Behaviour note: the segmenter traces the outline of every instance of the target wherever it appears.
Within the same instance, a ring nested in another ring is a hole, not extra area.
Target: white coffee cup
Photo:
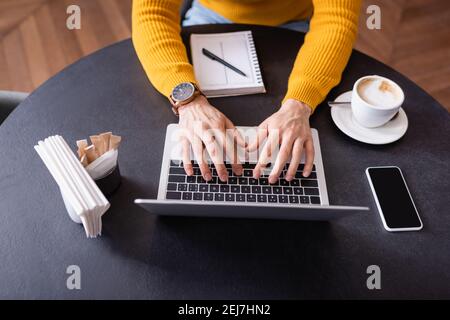
[[[399,110],[404,100],[404,94],[400,86],[391,80],[381,76],[375,75],[370,75],[361,78],[356,81],[353,87],[351,102],[352,113],[356,121],[364,127],[373,128],[381,126],[388,122]]]

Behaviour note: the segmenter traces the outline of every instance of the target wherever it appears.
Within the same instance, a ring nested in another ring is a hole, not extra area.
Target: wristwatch
[[[183,82],[174,87],[170,96],[169,99],[172,105],[172,110],[175,115],[179,116],[178,110],[181,106],[185,105],[195,99],[198,95],[203,95],[202,93],[195,83],[187,82]]]

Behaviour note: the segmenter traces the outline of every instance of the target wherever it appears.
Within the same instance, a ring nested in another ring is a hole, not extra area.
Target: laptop
[[[268,178],[271,168],[267,168],[258,180],[253,178],[253,169],[257,161],[257,154],[238,153],[239,159],[243,166],[243,173],[240,177],[233,174],[229,161],[224,161],[229,175],[227,182],[221,182],[212,162],[207,158],[207,162],[211,169],[212,180],[207,182],[203,179],[197,162],[192,160],[194,172],[193,176],[186,176],[182,161],[182,148],[179,138],[178,124],[169,124],[166,133],[164,151],[157,199],[136,199],[135,203],[142,207],[152,214],[164,216],[177,216],[270,219],[305,220],[329,220],[368,211],[369,207],[330,205],[329,203],[318,133],[317,129],[311,129],[314,143],[315,154],[313,170],[309,177],[305,178],[301,174],[304,166],[304,156],[296,172],[295,179],[288,181],[283,178],[290,163],[287,163],[279,179],[275,184],[268,183]],[[256,127],[237,127],[243,137],[248,141],[256,136]],[[272,159],[276,159],[276,154],[272,154]],[[195,158],[191,151],[191,159]]]

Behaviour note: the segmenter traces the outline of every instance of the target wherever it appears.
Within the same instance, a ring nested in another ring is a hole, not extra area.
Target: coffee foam
[[[400,95],[397,89],[390,83],[386,80],[377,78],[368,78],[370,79],[365,79],[359,83],[357,90],[360,97],[368,103],[375,106],[383,108],[389,108],[394,107],[398,104],[400,99]]]

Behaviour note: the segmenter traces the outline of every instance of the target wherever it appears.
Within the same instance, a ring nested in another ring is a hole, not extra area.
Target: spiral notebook
[[[240,32],[221,33],[211,34],[192,34],[190,40],[191,52],[195,75],[200,88],[205,95],[209,97],[228,96],[262,93],[266,92],[262,78],[259,64],[251,31],[244,31]],[[203,47],[246,74],[246,76],[241,75],[220,63],[205,56],[202,52]]]

